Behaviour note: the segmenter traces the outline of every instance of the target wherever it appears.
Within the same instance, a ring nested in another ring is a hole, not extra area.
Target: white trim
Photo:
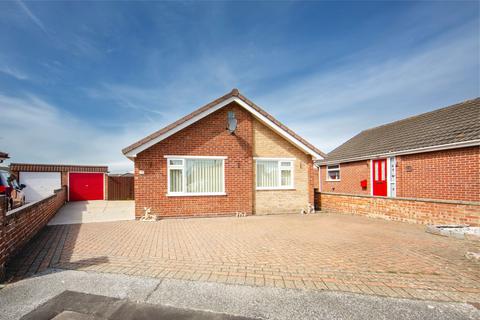
[[[258,160],[275,161],[294,161],[297,159],[295,158],[285,158],[277,157],[279,158],[273,157],[253,157],[254,160]]]
[[[225,106],[234,101],[244,108],[279,134],[301,149],[305,152],[311,155],[316,159],[320,160],[324,157],[317,153],[273,122],[253,108],[238,97],[232,97],[209,108],[203,112],[180,124],[157,137],[141,145],[126,153],[125,156],[129,158],[135,157],[139,153],[145,150],[194,123]]]
[[[169,158],[187,159],[226,159],[229,157],[225,156],[200,156],[182,155],[164,155],[164,158],[171,159]]]
[[[341,175],[340,164],[338,163],[339,164],[334,164],[326,165],[326,181],[331,182],[340,182],[341,180]],[[333,166],[336,165],[338,166],[339,175],[340,179],[330,179],[328,174],[330,170],[331,171],[335,171],[338,169],[329,169],[328,166]]]
[[[255,186],[256,190],[295,190],[295,158],[270,158],[254,157],[255,163]],[[278,177],[278,187],[257,187],[257,161],[277,161]],[[287,186],[281,186],[281,170],[288,171],[284,166],[282,170],[281,162],[290,162],[291,164],[290,168],[291,176],[291,184]]]
[[[391,197],[391,176],[390,159],[391,159],[390,157],[385,160],[387,160],[386,165],[387,166],[386,170],[387,178],[386,176],[387,188],[387,197]]]
[[[209,193],[187,193],[181,192],[183,193],[177,192],[179,193],[167,193],[166,196],[171,197],[176,197],[187,196],[185,197],[192,196],[225,196],[228,195],[224,192],[214,193],[215,192]]]
[[[460,148],[474,146],[480,146],[480,139],[476,139],[476,140],[440,145],[418,148],[378,154],[349,158],[342,159],[329,161],[316,161],[321,163],[319,165],[326,165],[330,164],[351,162],[365,160],[386,158],[394,156],[411,154],[429,152]]]
[[[369,168],[370,172],[370,195],[373,196],[373,161],[374,160],[370,159],[370,164]]]
[[[226,195],[226,191],[225,160],[229,157],[225,156],[172,156],[168,155],[163,157],[167,159],[167,191],[166,196],[207,196]],[[223,177],[222,184],[223,192],[191,193],[186,192],[186,179],[184,167],[185,165],[185,159],[203,159],[222,160],[222,173]],[[182,169],[182,192],[170,192],[170,169]],[[170,159],[182,160],[182,165],[170,165]]]

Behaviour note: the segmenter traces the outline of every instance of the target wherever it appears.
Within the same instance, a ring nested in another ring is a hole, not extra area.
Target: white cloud
[[[0,66],[0,72],[6,74],[15,78],[19,80],[26,80],[30,78],[27,74],[15,68],[5,65],[4,66]]]
[[[20,7],[27,15],[42,31],[48,35],[49,34],[43,23],[21,0],[17,0],[17,2]]]
[[[109,165],[111,171],[120,172],[132,171],[133,163],[121,154],[121,149],[133,142],[131,137],[140,137],[148,131],[139,126],[135,133],[127,129],[117,132],[110,132],[97,129],[67,113],[62,112],[56,107],[35,96],[30,95],[21,98],[8,96],[0,94],[0,107],[1,111],[0,124],[2,130],[0,134],[0,150],[10,153],[13,162],[50,163]]]

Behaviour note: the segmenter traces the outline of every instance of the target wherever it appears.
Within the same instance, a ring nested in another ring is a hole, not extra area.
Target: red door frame
[[[387,166],[387,158],[381,159],[372,160],[371,172],[372,182],[372,196],[388,196],[388,189]]]
[[[71,175],[83,175],[93,177],[101,175],[102,182],[101,185],[101,197],[98,189],[94,190],[93,194],[91,194],[92,198],[88,200],[105,200],[105,175],[104,173],[94,172],[68,172],[68,191],[67,195],[68,197],[68,201],[83,201],[88,199],[80,199],[77,197],[72,197],[71,192],[72,188],[71,187]],[[98,180],[97,183],[99,185]]]

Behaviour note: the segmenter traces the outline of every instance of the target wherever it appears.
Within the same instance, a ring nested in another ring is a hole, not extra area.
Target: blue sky
[[[16,2],[0,2],[0,150],[9,152],[14,162],[106,164],[115,172],[132,170],[132,163],[121,154],[121,149],[236,87],[244,94],[322,150],[328,152],[363,129],[479,96],[480,86],[479,3],[475,1],[369,2],[129,2]]]

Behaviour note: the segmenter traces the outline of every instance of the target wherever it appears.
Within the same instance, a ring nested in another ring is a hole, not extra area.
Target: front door
[[[372,161],[373,165],[372,164],[373,175],[372,173],[373,179],[373,196],[387,196],[387,160],[385,159],[380,159]]]

